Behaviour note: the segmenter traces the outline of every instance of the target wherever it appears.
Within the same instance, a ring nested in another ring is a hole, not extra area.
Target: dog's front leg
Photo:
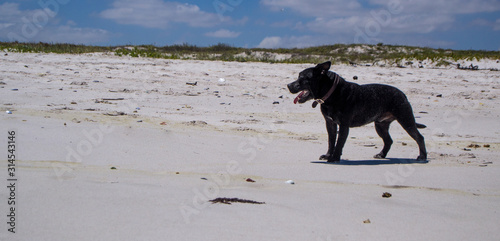
[[[331,117],[325,115],[326,126],[328,135],[328,150],[326,154],[319,157],[320,160],[329,160],[332,155],[334,151],[337,137],[337,125],[333,120]]]
[[[342,150],[347,139],[349,132],[349,124],[340,124],[339,127],[339,133],[337,141],[333,154],[329,157],[328,162],[339,162],[342,154]]]

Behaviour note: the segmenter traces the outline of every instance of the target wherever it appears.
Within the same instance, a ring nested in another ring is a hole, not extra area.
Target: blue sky
[[[500,50],[500,0],[321,0],[216,0],[194,1],[140,0],[9,0],[0,2],[0,41],[56,42],[99,45],[153,44],[159,46],[185,43],[203,46],[225,43],[239,47],[254,47],[277,48],[305,47],[341,43],[380,43],[457,49]]]

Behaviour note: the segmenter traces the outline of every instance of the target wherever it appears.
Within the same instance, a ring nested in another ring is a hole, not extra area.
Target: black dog
[[[375,121],[376,133],[384,140],[384,146],[381,152],[374,156],[374,158],[385,158],[393,142],[389,133],[389,125],[396,119],[406,131],[418,144],[420,153],[417,159],[423,161],[427,159],[427,154],[423,137],[416,128],[425,128],[425,125],[416,123],[410,103],[404,93],[395,87],[379,84],[360,85],[346,81],[335,73],[329,71],[332,62],[325,62],[314,67],[306,69],[299,74],[299,79],[287,85],[292,94],[301,93],[295,98],[294,103],[303,103],[314,98],[313,108],[320,102],[322,113],[325,119],[329,138],[329,146],[327,154],[321,156],[319,160],[328,160],[328,162],[339,162],[342,154],[342,150],[347,139],[350,127],[358,127]],[[339,134],[337,140],[337,125],[339,125]]]

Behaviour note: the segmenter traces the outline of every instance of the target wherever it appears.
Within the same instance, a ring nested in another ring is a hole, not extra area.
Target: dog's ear
[[[322,69],[321,70],[321,74],[323,74],[327,73],[331,66],[331,62],[329,61],[325,62],[317,65],[316,68]]]

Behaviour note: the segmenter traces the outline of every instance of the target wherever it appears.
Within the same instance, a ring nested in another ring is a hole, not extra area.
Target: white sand
[[[293,105],[294,96],[287,91],[286,84],[294,80],[300,71],[310,65],[184,61],[119,57],[103,54],[70,55],[9,53],[0,59],[0,110],[0,168],[3,186],[7,186],[7,130],[16,130],[16,234],[7,232],[9,190],[5,187],[0,190],[0,240],[498,240],[500,213],[500,122],[500,72],[484,70],[470,71],[452,69],[356,67],[340,65],[331,68],[349,81],[356,75],[359,83],[382,83],[396,86],[407,94],[419,122],[429,126],[422,130],[429,154],[429,164],[413,163],[418,154],[417,145],[396,122],[392,125],[391,134],[395,142],[386,160],[376,160],[371,157],[380,151],[382,143],[372,125],[351,129],[341,164],[328,165],[316,159],[327,150],[326,130],[319,108],[311,109],[311,103]],[[249,199],[266,204],[213,204],[207,201],[218,197]],[[500,64],[490,60],[487,68],[500,68]],[[391,198],[381,198],[384,191],[392,194]],[[294,180],[294,185],[287,184],[286,180]],[[197,82],[196,87],[185,84]],[[248,177],[256,182],[245,182]]]

